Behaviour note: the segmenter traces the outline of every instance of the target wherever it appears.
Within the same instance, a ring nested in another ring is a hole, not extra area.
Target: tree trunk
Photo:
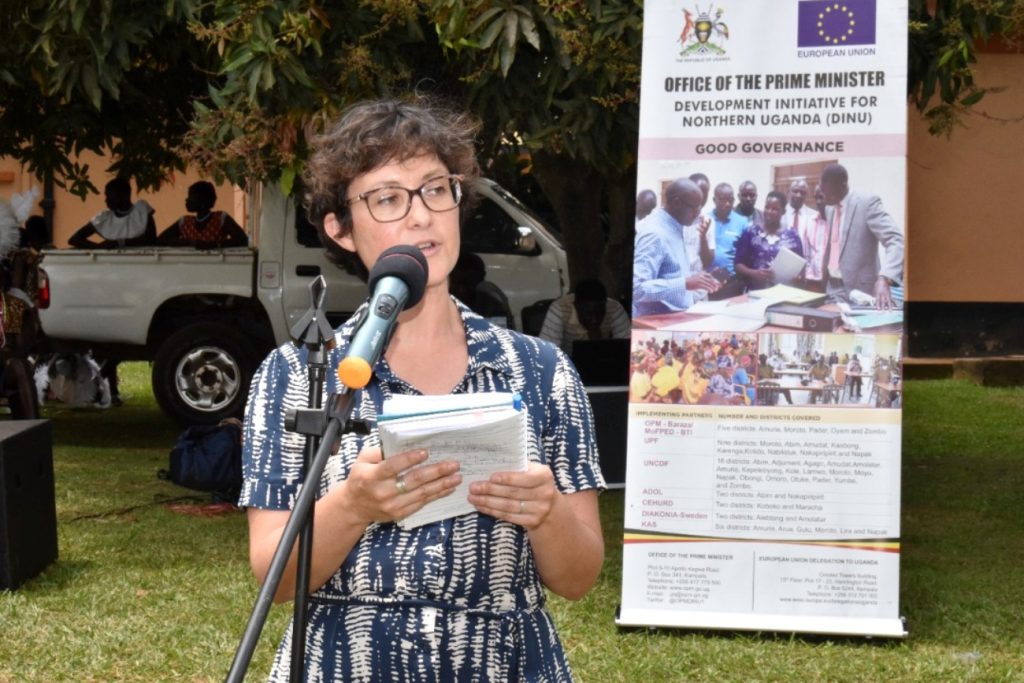
[[[609,223],[609,232],[602,265],[602,278],[608,289],[609,296],[627,303],[632,291],[632,272],[635,230],[635,166],[612,175],[607,182]]]
[[[565,155],[542,150],[532,154],[532,170],[557,216],[565,240],[571,289],[582,279],[600,277],[602,260],[606,239],[600,221],[602,196],[604,189],[604,181],[594,169]],[[612,283],[605,281],[606,287]]]

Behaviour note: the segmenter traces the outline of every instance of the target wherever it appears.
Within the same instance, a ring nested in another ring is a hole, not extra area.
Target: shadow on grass
[[[117,408],[70,408],[57,404],[44,407],[43,417],[51,420],[54,428],[54,447],[66,446],[88,448],[144,448],[157,447],[170,449],[181,431],[179,426],[150,405],[127,405]]]
[[[63,560],[59,558],[37,576],[29,581],[23,588],[30,590],[34,596],[43,597],[55,595],[67,589],[87,575],[97,564],[91,560]]]

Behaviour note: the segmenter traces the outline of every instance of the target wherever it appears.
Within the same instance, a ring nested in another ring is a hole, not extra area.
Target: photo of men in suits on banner
[[[655,194],[658,205],[636,225],[632,310],[635,327],[751,331],[780,324],[767,315],[758,326],[747,310],[733,307],[755,299],[816,309],[823,314],[818,327],[803,327],[811,332],[899,332],[903,317],[905,173],[902,157],[791,160],[714,159],[640,163],[638,192]],[[809,325],[807,317],[796,321]]]

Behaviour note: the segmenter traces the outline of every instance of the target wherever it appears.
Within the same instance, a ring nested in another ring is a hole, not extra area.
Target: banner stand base
[[[620,607],[617,611],[615,622],[619,627],[662,627],[707,630],[801,633],[821,635],[838,635],[905,639],[908,635],[904,617],[882,618],[831,617],[713,612],[687,612],[641,609],[624,609]]]

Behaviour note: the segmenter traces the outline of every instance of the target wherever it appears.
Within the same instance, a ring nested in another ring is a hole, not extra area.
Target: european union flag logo
[[[875,44],[876,26],[876,0],[810,0],[800,2],[798,10],[798,47],[810,47]]]

